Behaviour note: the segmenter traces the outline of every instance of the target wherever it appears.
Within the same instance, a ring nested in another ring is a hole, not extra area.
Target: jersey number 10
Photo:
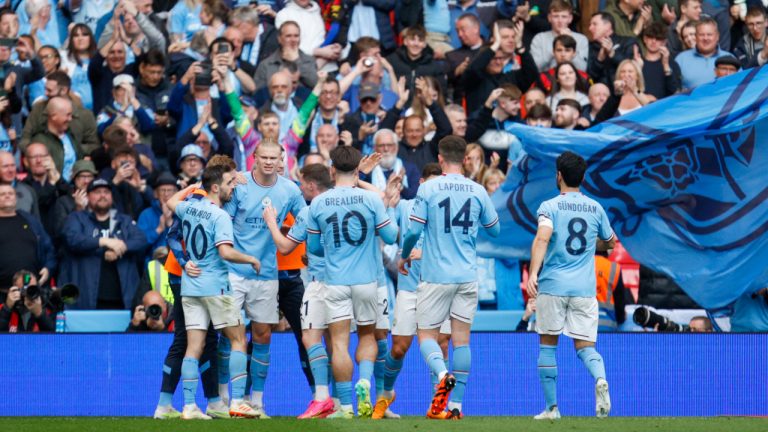
[[[367,234],[367,223],[362,214],[356,211],[350,211],[342,218],[341,229],[340,228],[339,219],[337,214],[334,214],[326,219],[325,222],[331,225],[332,229],[334,246],[338,249],[341,245],[341,236],[350,245],[356,247],[362,245],[366,238]],[[353,239],[349,231],[349,223],[352,218],[356,218],[359,222],[361,233],[360,237],[356,239]]]

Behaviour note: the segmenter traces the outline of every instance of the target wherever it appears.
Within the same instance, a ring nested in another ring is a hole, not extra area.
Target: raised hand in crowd
[[[515,12],[515,17],[514,15],[513,20],[526,22],[530,21],[531,16],[530,13],[530,5],[528,1],[526,1],[523,3],[518,5]]]
[[[408,102],[410,98],[410,91],[408,88],[405,77],[404,76],[399,78],[398,83],[398,100],[396,103],[396,107],[399,109],[403,109]]]
[[[677,19],[675,9],[674,7],[670,7],[666,2],[662,8],[661,12],[661,16],[663,20],[667,25],[671,25]]]
[[[343,130],[339,135],[339,139],[341,143],[345,146],[352,146],[354,140],[352,135],[350,131],[346,130]]]
[[[599,40],[601,47],[597,56],[597,61],[602,62],[609,58],[613,58],[615,54],[615,50],[613,42],[610,37],[605,37]]]
[[[359,164],[359,170],[364,174],[368,174],[380,163],[382,156],[380,153],[375,152],[371,154],[362,158]]]
[[[417,77],[415,81],[417,95],[425,107],[431,106],[436,100],[436,95],[427,81],[424,77]]]
[[[495,151],[491,153],[489,167],[491,169],[495,169],[499,166],[501,159],[500,155],[496,152]]]
[[[405,175],[405,170],[402,169],[398,172],[392,172],[389,177],[387,183],[385,190],[385,197],[384,201],[386,206],[392,208],[396,207],[400,200],[403,187],[403,179]]]
[[[505,90],[502,88],[495,88],[490,94],[486,100],[485,105],[485,107],[489,109],[493,109],[494,108],[494,104],[498,99],[504,92]]]

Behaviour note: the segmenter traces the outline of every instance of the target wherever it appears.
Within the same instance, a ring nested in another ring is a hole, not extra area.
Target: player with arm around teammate
[[[183,419],[211,419],[202,413],[195,403],[195,397],[198,381],[198,361],[204,348],[206,332],[211,321],[215,330],[221,330],[231,343],[232,353],[229,366],[233,393],[230,409],[230,416],[254,417],[255,413],[251,407],[242,403],[246,374],[246,343],[244,329],[239,310],[230,294],[230,287],[227,281],[227,265],[225,261],[247,264],[258,272],[261,264],[256,258],[237,252],[233,247],[233,232],[231,218],[221,208],[231,197],[235,182],[235,173],[225,166],[214,166],[206,170],[203,176],[202,187],[207,194],[206,200],[182,201],[196,184],[174,194],[166,204],[182,221],[182,229],[191,259],[201,271],[196,278],[183,273],[181,286],[182,304],[185,314],[188,343],[182,366],[182,373],[185,405],[182,414]]]
[[[471,353],[469,345],[470,327],[477,308],[478,298],[476,238],[481,225],[490,236],[498,236],[500,229],[497,213],[485,189],[462,174],[466,143],[462,137],[449,136],[440,140],[438,147],[438,160],[444,175],[420,185],[410,216],[411,223],[407,230],[399,263],[400,272],[407,275],[411,251],[424,231],[421,274],[421,281],[417,288],[416,321],[421,353],[432,372],[438,376],[439,383],[427,415],[433,419],[461,418],[461,403],[471,365]],[[448,372],[438,340],[439,327],[450,317],[451,321],[451,335],[453,342],[453,374]],[[448,402],[449,395],[455,386],[459,395]]]
[[[539,377],[544,391],[546,406],[545,410],[534,418],[538,420],[554,420],[560,418],[556,395],[557,367],[555,356],[559,334],[563,333],[573,339],[577,354],[595,379],[596,417],[605,417],[609,414],[611,406],[603,359],[595,349],[598,327],[599,309],[595,294],[596,280],[594,258],[595,248],[608,249],[615,245],[615,237],[606,213],[600,204],[579,192],[588,165],[582,157],[572,152],[566,151],[557,158],[557,184],[561,194],[541,204],[538,210],[538,230],[532,246],[530,272],[527,287],[529,296],[536,299],[537,316],[536,329],[540,336],[540,348],[538,362]]]

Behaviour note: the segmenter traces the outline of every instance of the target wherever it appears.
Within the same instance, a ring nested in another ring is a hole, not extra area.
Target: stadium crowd
[[[230,155],[240,172],[252,170],[255,150],[263,140],[277,141],[284,148],[284,177],[298,183],[302,166],[330,163],[330,151],[339,146],[353,146],[364,154],[359,177],[383,192],[391,176],[402,175],[401,199],[414,199],[424,167],[437,161],[437,143],[450,134],[467,140],[464,174],[493,194],[522,152],[520,142],[506,129],[512,123],[580,130],[742,69],[762,66],[768,59],[765,7],[759,2],[606,0],[604,9],[592,15],[586,28],[578,25],[582,11],[566,0],[445,1],[343,0],[321,1],[169,0],[6,0],[0,14],[0,249],[0,331],[54,331],[55,312],[25,293],[28,286],[75,284],[81,293],[72,309],[132,309],[131,329],[173,330],[173,297],[164,265],[173,215],[166,203],[178,190],[200,181],[206,162],[216,155]],[[526,308],[520,281],[494,277],[495,260],[480,260],[480,302],[500,305],[502,296],[516,309]],[[303,269],[302,250],[279,258],[280,280],[295,280]],[[395,282],[397,247],[384,249],[383,260]],[[147,317],[148,308],[162,304],[160,316]]]

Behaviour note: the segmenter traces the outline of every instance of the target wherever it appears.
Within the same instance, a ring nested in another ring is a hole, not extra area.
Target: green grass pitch
[[[298,420],[291,418],[275,418],[271,420],[243,420],[185,421],[177,420],[161,421],[144,418],[58,417],[20,418],[0,417],[0,429],[6,431],[43,432],[143,432],[147,431],[178,432],[251,432],[255,431],[264,432],[403,432],[407,431],[472,432],[488,432],[493,431],[514,432],[561,431],[574,432],[578,431],[601,432],[661,432],[736,431],[741,432],[768,431],[768,419],[735,417],[693,418],[629,418],[615,417],[606,419],[584,418],[565,418],[555,422],[540,422],[521,417],[468,417],[460,421],[438,421],[409,417],[398,420]]]

